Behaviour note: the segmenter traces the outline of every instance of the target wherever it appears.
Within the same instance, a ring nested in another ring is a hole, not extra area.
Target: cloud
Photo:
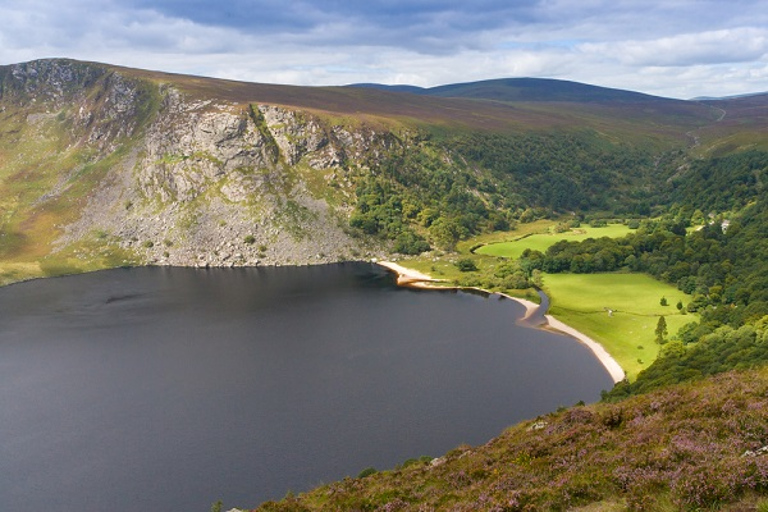
[[[612,43],[589,43],[580,45],[579,49],[585,53],[601,55],[618,60],[628,66],[681,66],[746,62],[759,60],[768,53],[768,28],[745,27],[741,28],[679,35],[650,40],[635,40]]]
[[[208,0],[5,0],[0,5],[0,62],[9,63],[54,55],[140,67],[253,81],[321,85],[358,82],[411,83],[425,86],[509,76],[553,77],[680,97],[768,90],[765,71],[768,40],[768,13],[761,0],[669,0],[656,2],[645,0],[481,0],[472,2],[449,0],[373,0],[365,2],[346,2],[339,0],[231,0],[213,3]]]

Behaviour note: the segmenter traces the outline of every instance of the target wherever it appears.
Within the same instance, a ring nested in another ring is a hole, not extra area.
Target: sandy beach
[[[584,334],[556,319],[550,315],[546,315],[547,323],[548,327],[576,338],[587,346],[604,366],[615,383],[622,381],[625,377],[625,373],[621,367],[604,348],[604,347]]]
[[[556,319],[550,315],[545,315],[547,324],[541,327],[551,329],[570,336],[578,340],[588,347],[605,368],[615,384],[625,379],[625,373],[616,360],[597,342],[584,334]],[[398,285],[424,289],[467,289],[460,287],[447,287],[434,284],[445,281],[436,279],[428,275],[390,261],[377,261],[376,263],[396,273]],[[538,309],[539,305],[531,301],[499,293],[498,294],[523,305],[526,309],[526,314],[520,321],[526,320]],[[497,293],[473,287],[469,288],[487,293]]]
[[[415,270],[404,267],[394,262],[388,261],[376,261],[377,264],[391,270],[397,274],[397,284],[401,286],[410,286],[417,283],[440,282],[438,279],[434,279],[428,275]]]

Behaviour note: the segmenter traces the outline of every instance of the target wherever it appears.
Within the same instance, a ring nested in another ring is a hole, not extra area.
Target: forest
[[[656,189],[658,166],[653,163],[650,150],[610,143],[589,130],[558,133],[511,135],[478,132],[446,135],[424,133],[404,143],[402,151],[394,151],[367,163],[373,172],[358,179],[356,206],[349,225],[362,232],[395,241],[394,251],[404,254],[417,254],[431,248],[452,250],[458,241],[479,233],[506,230],[519,221],[526,222],[568,211],[603,211],[618,215],[642,216],[650,214],[654,199],[661,196]]]
[[[688,174],[674,186],[683,190],[662,218],[643,221],[635,233],[619,239],[603,238],[574,242],[560,242],[550,247],[545,253],[529,251],[521,257],[521,267],[552,273],[566,272],[583,273],[621,271],[643,272],[674,285],[693,297],[688,304],[676,306],[700,314],[701,321],[687,324],[661,352],[660,357],[633,382],[619,384],[608,396],[613,399],[732,369],[758,366],[768,361],[768,198],[763,194],[762,185],[768,166],[768,153],[749,152],[725,158],[694,162]],[[719,193],[730,182],[736,183],[724,193]]]
[[[768,199],[763,190],[768,178],[768,153],[752,150],[716,158],[690,159],[681,165],[680,154],[669,154],[653,163],[647,151],[608,145],[590,133],[511,136],[478,132],[449,138],[427,137],[411,142],[419,149],[394,153],[372,165],[376,172],[362,179],[357,188],[357,206],[350,223],[354,229],[393,240],[396,253],[417,254],[432,248],[451,251],[459,241],[480,233],[509,229],[519,223],[569,212],[574,227],[581,222],[604,223],[607,216],[624,220],[634,232],[622,238],[590,238],[581,242],[559,241],[544,252],[526,250],[517,261],[501,265],[487,284],[469,276],[461,280],[464,284],[483,285],[490,289],[500,284],[524,286],[537,282],[536,273],[642,272],[675,286],[692,297],[689,302],[674,305],[685,313],[699,313],[700,322],[691,321],[664,346],[658,359],[632,383],[621,383],[605,397],[612,400],[685,380],[768,362]],[[661,167],[673,177],[661,181]]]

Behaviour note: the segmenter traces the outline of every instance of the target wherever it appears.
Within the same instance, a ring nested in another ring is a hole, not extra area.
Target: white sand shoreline
[[[539,305],[531,301],[496,292],[491,292],[477,287],[459,287],[441,286],[434,283],[444,282],[444,280],[435,279],[428,275],[390,261],[376,261],[375,263],[397,273],[397,285],[425,289],[441,289],[445,290],[456,289],[472,289],[491,294],[495,293],[522,304],[526,309],[525,315],[520,321],[525,321],[537,311]],[[622,381],[625,377],[625,372],[618,363],[605,349],[601,344],[584,334],[556,319],[551,315],[545,315],[546,325],[542,328],[548,328],[575,338],[589,348],[607,371],[614,383]]]

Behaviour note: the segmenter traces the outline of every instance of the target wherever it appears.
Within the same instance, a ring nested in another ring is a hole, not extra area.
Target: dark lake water
[[[356,473],[367,467],[390,468],[414,456],[438,456],[462,443],[480,444],[499,434],[506,426],[581,400],[593,401],[613,385],[607,373],[587,349],[571,338],[515,325],[525,309],[513,301],[464,293],[418,291],[396,288],[393,276],[374,264],[345,264],[318,267],[208,270],[169,268],[124,269],[24,283],[0,289],[0,509],[12,511],[209,511],[212,501],[223,500],[225,508],[250,506]]]

